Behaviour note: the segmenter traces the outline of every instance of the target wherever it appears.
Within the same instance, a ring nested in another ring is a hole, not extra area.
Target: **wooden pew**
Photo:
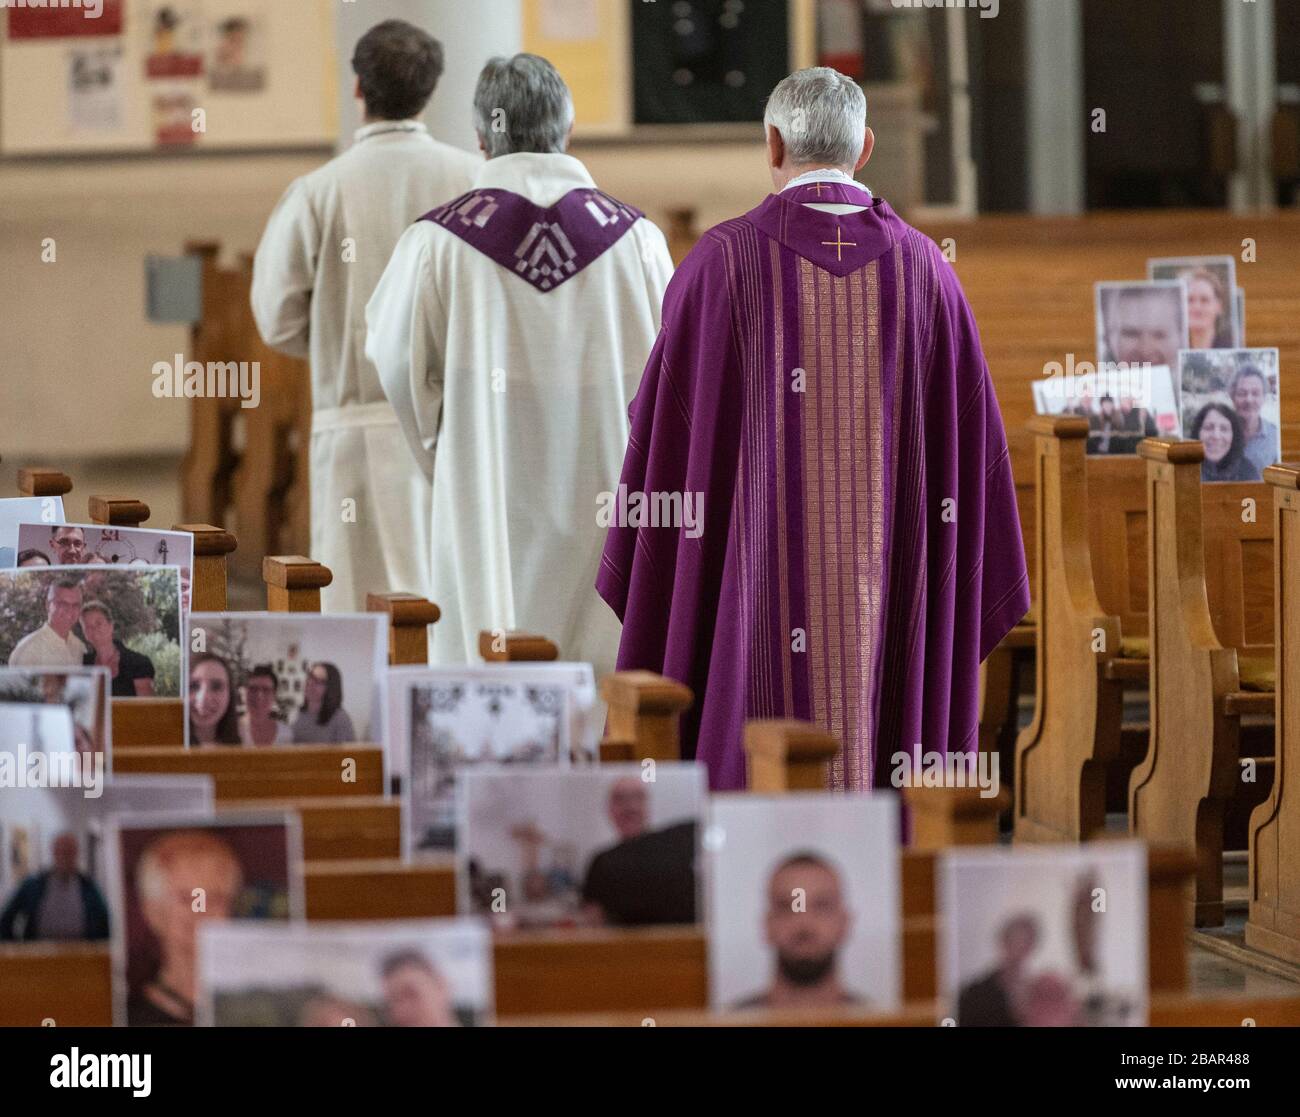
[[[1268,799],[1253,810],[1249,828],[1249,909],[1244,941],[1251,947],[1293,963],[1300,962],[1300,694],[1300,542],[1300,466],[1276,465],[1265,470],[1265,481],[1273,487],[1273,515],[1275,541],[1274,622],[1277,668],[1275,765]]]
[[[194,536],[194,556],[191,580],[191,610],[197,612],[221,612],[227,609],[228,556],[238,548],[234,535],[221,528],[206,524],[177,524],[171,530],[187,532]]]
[[[516,631],[504,631],[482,630],[479,635],[479,654],[486,663],[511,662],[546,662],[559,660],[559,650],[556,644],[541,635]]]
[[[1198,866],[1188,912],[1196,926],[1220,926],[1224,918],[1222,893],[1225,807],[1241,785],[1240,755],[1241,717],[1272,713],[1272,615],[1267,581],[1272,565],[1272,488],[1264,483],[1201,483],[1202,444],[1148,438],[1140,446],[1148,477],[1152,666],[1150,684],[1152,718],[1149,751],[1130,782],[1130,831],[1154,843],[1170,843],[1195,854]],[[1243,515],[1243,501],[1255,501],[1256,520],[1248,523]]]
[[[1087,422],[1084,418],[1037,416],[1028,424],[1035,437],[1038,610],[1034,720],[1018,737],[1013,781],[1015,838],[1030,841],[1079,841],[1100,832],[1105,824],[1107,766],[1121,760],[1123,699],[1125,687],[1144,685],[1147,676],[1145,559],[1144,554],[1145,487],[1142,463],[1134,457],[1086,457]]]
[[[242,810],[284,809],[297,813],[301,820],[303,857],[309,868],[322,863],[381,861],[390,862],[400,858],[402,845],[400,800],[379,795],[354,795],[276,799],[269,803],[264,799],[218,799],[218,811],[237,813]]]
[[[209,745],[188,748],[146,747],[122,750],[115,756],[114,769],[117,774],[161,773],[212,776],[217,800],[293,800],[345,796],[383,796],[383,750],[374,744],[249,748]]]
[[[1095,348],[1092,289],[1095,280],[1144,275],[1147,257],[1237,253],[1247,236],[1260,248],[1256,261],[1238,269],[1239,282],[1247,289],[1249,343],[1280,346],[1283,361],[1300,361],[1300,321],[1294,313],[1294,278],[1287,247],[1300,233],[1300,216],[1292,212],[1267,217],[1219,215],[1210,229],[1202,216],[1190,212],[1162,211],[1153,213],[1093,213],[1079,218],[981,214],[977,220],[946,221],[923,228],[940,243],[950,238],[955,251],[953,263],[974,311],[1008,437],[1031,580],[1035,577],[1034,438],[1024,427],[1033,412],[1030,383],[1044,376],[1046,366],[1073,352],[1078,360],[1092,360]],[[1032,656],[1033,624],[1027,633],[1015,632],[989,657],[980,720],[982,750],[1013,748],[1018,671]],[[1282,384],[1282,433],[1284,450],[1300,459],[1300,396]],[[1141,741],[1124,736],[1124,757]],[[1109,789],[1123,800],[1127,779]],[[1010,756],[1004,757],[1003,772],[1011,772]],[[1110,605],[1100,586],[1102,604]]]
[[[67,474],[57,470],[38,468],[20,468],[17,475],[17,487],[20,495],[29,497],[64,496],[72,490],[73,484]]]
[[[268,610],[278,612],[321,612],[320,589],[332,583],[332,574],[326,566],[300,555],[268,556],[262,562],[263,579],[266,585]]]
[[[391,666],[428,664],[428,628],[439,620],[441,614],[437,605],[427,599],[406,593],[367,594],[366,611],[386,614],[389,619],[389,662]]]
[[[498,936],[495,951],[498,1012],[502,1019],[560,1013],[632,1013],[657,1016],[669,1009],[705,1014],[707,1004],[707,944],[701,927],[663,927],[632,930],[530,931]],[[453,914],[455,907],[455,869],[450,857],[412,865],[394,861],[312,863],[306,866],[307,918],[314,920],[425,918]],[[107,950],[77,946],[62,954],[46,950],[0,958],[0,986],[11,977],[43,989],[42,1012],[89,1025],[107,1021],[89,1016],[87,1006],[107,1005],[107,999],[67,986],[70,971],[80,985],[107,982]],[[912,849],[903,852],[901,868],[905,1017],[935,997],[935,852]],[[1185,854],[1157,852],[1151,858],[1151,984],[1154,991],[1176,992],[1185,985],[1180,904],[1191,861]],[[997,802],[991,799],[972,803],[969,795],[956,796],[949,807],[940,804],[949,794],[943,789],[917,789],[909,793],[916,804],[929,800],[928,813],[970,820],[975,809],[982,811],[982,822],[965,837],[996,834]],[[0,1010],[0,1023],[30,1023],[30,1005]],[[749,739],[762,741],[780,730],[771,725]],[[789,744],[775,751],[797,759],[800,749]],[[801,775],[779,781],[789,786],[803,781]],[[553,1016],[555,1023],[575,1022]]]
[[[195,398],[191,404],[191,441],[182,466],[183,517],[188,521],[223,525],[233,522],[245,547],[232,561],[239,576],[249,581],[256,577],[259,556],[270,553],[293,553],[309,546],[310,375],[306,362],[278,353],[263,344],[250,311],[251,258],[242,254],[233,267],[222,267],[218,260],[220,245],[214,242],[189,242],[184,251],[202,259],[202,317],[192,330],[189,357],[197,362],[256,362],[260,369],[260,403],[256,408],[245,409],[238,398]]]
[[[89,498],[88,507],[89,516],[92,523],[108,526],[132,528],[139,527],[151,515],[149,506],[143,502],[130,497],[93,495]]]
[[[600,680],[600,693],[608,708],[606,734],[600,745],[600,758],[604,762],[680,759],[680,717],[693,701],[692,692],[685,685],[649,672],[635,671],[616,673]]]

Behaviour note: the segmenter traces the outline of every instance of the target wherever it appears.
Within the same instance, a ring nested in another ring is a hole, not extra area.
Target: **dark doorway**
[[[1222,103],[1224,76],[1223,14],[1220,0],[1084,0],[1085,105],[1088,112],[1086,154],[1088,208],[1220,207],[1227,202],[1227,174],[1231,160],[1230,135]],[[1092,115],[1095,109],[1105,109],[1105,132],[1093,132]]]

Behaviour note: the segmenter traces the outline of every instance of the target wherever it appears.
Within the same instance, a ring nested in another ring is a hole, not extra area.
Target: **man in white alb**
[[[45,624],[19,641],[10,656],[8,666],[13,667],[79,667],[83,665],[88,646],[71,632],[80,617],[83,595],[80,583],[76,579],[66,578],[51,583],[47,592],[47,620]]]
[[[592,590],[604,534],[597,514],[617,485],[628,433],[628,409],[660,325],[661,300],[673,268],[664,237],[640,212],[599,191],[582,163],[565,153],[574,118],[570,92],[549,61],[526,54],[489,61],[480,78],[474,104],[476,126],[486,159],[469,194],[426,215],[404,235],[367,309],[368,348],[412,451],[433,486],[431,596],[443,609],[430,652],[436,664],[473,662],[480,630],[528,629],[556,641],[564,657],[593,663],[598,675],[613,668],[619,625]]]
[[[321,592],[325,611],[363,610],[366,592],[403,591],[428,595],[430,494],[428,482],[407,453],[392,410],[365,355],[364,308],[402,232],[424,212],[466,191],[481,159],[433,139],[417,117],[424,109],[444,68],[441,44],[413,25],[395,20],[377,24],[359,41],[352,60],[365,121],[348,151],[291,185],[271,217],[255,259],[251,301],[259,329],[267,344],[293,355],[310,357],[313,403],[310,463],[312,557],[330,567],[335,580]]]

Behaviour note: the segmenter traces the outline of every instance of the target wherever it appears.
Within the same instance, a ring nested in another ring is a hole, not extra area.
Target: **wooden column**
[[[385,613],[389,616],[389,665],[422,665],[428,663],[428,627],[440,619],[440,608],[425,598],[406,593],[388,593],[384,594],[367,594],[366,611]]]
[[[1121,639],[1119,619],[1105,612],[1096,595],[1089,545],[1088,498],[1085,455],[1088,424],[1084,418],[1037,416],[1028,425],[1035,438],[1037,563],[1035,572],[1038,613],[1034,720],[1017,737],[1014,778],[1013,830],[1017,841],[1080,841],[1103,829],[1105,812],[1104,764],[1119,753],[1123,685],[1107,677],[1107,662],[1119,654]]]
[[[911,848],[922,850],[938,850],[957,846],[997,844],[999,836],[999,815],[1010,803],[1010,792],[1000,787],[994,795],[984,798],[979,787],[908,787],[903,790],[903,799],[910,812],[911,824]]]
[[[1274,487],[1275,573],[1274,609],[1277,671],[1274,776],[1269,798],[1252,811],[1249,829],[1249,912],[1244,937],[1249,946],[1295,964],[1300,964],[1300,556],[1300,466],[1280,464],[1265,469],[1264,480]]]
[[[601,759],[606,762],[643,760],[674,761],[681,759],[680,722],[681,713],[691,706],[694,696],[688,686],[648,671],[615,672],[600,681],[601,696],[608,706],[606,739],[601,742]]]
[[[744,731],[744,745],[748,756],[749,790],[758,793],[816,790],[826,790],[828,785],[828,764],[841,748],[840,741],[810,723],[792,719],[771,719],[748,721]]]
[[[555,661],[560,657],[557,645],[544,636],[517,631],[481,630],[479,636],[479,652],[484,661],[490,663]]]
[[[91,522],[108,526],[132,528],[137,527],[150,517],[150,509],[148,505],[136,499],[124,497],[109,497],[92,495],[89,499],[89,514]]]
[[[219,612],[227,609],[227,556],[238,548],[234,535],[216,526],[204,524],[178,524],[171,530],[187,532],[194,536],[194,558],[191,586],[191,610],[197,612]]]
[[[268,610],[284,612],[321,612],[320,589],[332,583],[332,574],[326,566],[302,556],[266,556],[263,561],[263,579],[267,587]]]
[[[68,475],[60,471],[50,469],[20,468],[17,475],[17,486],[20,495],[32,497],[63,496],[72,490],[73,484]]]

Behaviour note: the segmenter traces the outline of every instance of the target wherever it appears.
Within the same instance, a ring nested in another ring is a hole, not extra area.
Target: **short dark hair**
[[[399,970],[409,967],[415,967],[437,978],[441,976],[435,966],[421,951],[414,949],[407,949],[397,951],[389,955],[381,961],[380,968],[381,977],[386,979]]]
[[[245,681],[246,683],[255,678],[262,677],[268,678],[271,682],[274,689],[278,691],[279,685],[279,679],[270,663],[263,663],[255,665],[248,675]]]
[[[440,43],[422,30],[403,20],[386,20],[371,28],[357,43],[352,60],[368,115],[381,119],[394,120],[408,119],[420,114],[428,102],[444,70],[444,53]]]
[[[1244,457],[1245,444],[1244,429],[1236,410],[1228,404],[1218,401],[1211,401],[1203,406],[1196,414],[1192,422],[1189,438],[1193,440],[1199,440],[1203,425],[1210,413],[1217,413],[1229,422],[1232,432],[1232,444],[1223,461],[1225,467],[1235,463]]]

